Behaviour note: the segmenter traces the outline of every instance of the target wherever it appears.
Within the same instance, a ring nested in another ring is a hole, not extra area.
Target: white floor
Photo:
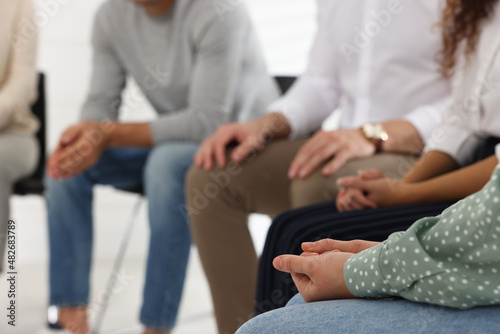
[[[8,305],[6,274],[0,275],[0,325],[0,334],[34,334],[46,324],[47,282],[47,270],[48,258],[45,208],[41,196],[13,197],[12,204],[12,215],[17,223],[18,277],[16,303],[16,327],[7,326],[6,309]],[[96,192],[94,261],[92,279],[91,315],[95,315],[100,303],[107,279],[110,273],[115,254],[118,249],[136,197],[99,186]],[[106,334],[123,334],[142,333],[138,318],[141,297],[147,240],[147,217],[143,204],[127,253],[122,271],[108,309],[101,333]],[[179,317],[179,323],[174,332],[180,334],[205,334],[216,333],[216,327],[208,288],[195,247],[193,247],[190,260],[186,284]],[[262,216],[252,216],[250,225],[257,249],[262,250],[265,234],[269,225],[269,218]]]

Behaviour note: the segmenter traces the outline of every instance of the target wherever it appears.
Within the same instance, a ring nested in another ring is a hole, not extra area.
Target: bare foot
[[[89,329],[87,313],[87,307],[66,307],[59,309],[58,323],[65,329],[75,334],[89,334]]]
[[[144,332],[142,333],[145,334],[171,334],[171,331],[157,331],[150,329],[146,328]]]

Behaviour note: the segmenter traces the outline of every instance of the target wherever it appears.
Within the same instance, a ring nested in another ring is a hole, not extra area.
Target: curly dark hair
[[[464,50],[467,56],[473,53],[477,45],[481,30],[481,24],[493,15],[495,9],[495,5],[498,0],[447,0],[447,4],[443,14],[440,26],[442,30],[443,49],[440,55],[441,69],[441,73],[446,76],[453,75],[457,63],[458,51],[462,43],[465,43]]]

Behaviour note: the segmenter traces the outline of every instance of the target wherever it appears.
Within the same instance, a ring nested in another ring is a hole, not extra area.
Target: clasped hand
[[[364,241],[360,240],[348,241],[338,241],[330,239],[325,239],[312,243],[303,243],[302,248],[304,252],[299,256],[291,255],[283,255],[274,259],[273,264],[276,269],[290,274],[302,297],[307,302],[311,302],[324,300],[356,298],[348,289],[344,279],[343,269],[347,260],[353,255],[378,244],[377,242]]]
[[[48,160],[47,165],[47,172],[49,176],[55,179],[70,178],[75,176],[93,166],[97,163],[108,143],[106,134],[109,133],[109,128],[104,129],[99,122],[84,121],[67,129],[62,135],[56,148]]]

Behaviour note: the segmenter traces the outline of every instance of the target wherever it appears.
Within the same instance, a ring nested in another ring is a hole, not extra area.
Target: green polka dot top
[[[446,306],[463,309],[484,305],[500,304],[500,164],[495,170],[490,180],[482,190],[464,199],[445,210],[440,216],[420,219],[405,232],[394,233],[384,242],[351,257],[344,266],[344,278],[349,289],[355,296],[378,298],[393,296],[398,296],[412,301]],[[497,147],[497,155],[500,161],[500,147]]]

